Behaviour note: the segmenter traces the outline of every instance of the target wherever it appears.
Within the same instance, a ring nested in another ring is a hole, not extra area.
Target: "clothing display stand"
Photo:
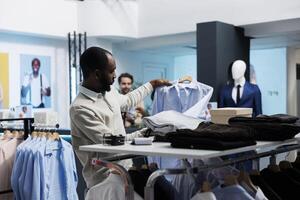
[[[275,155],[291,151],[300,149],[300,143],[289,146],[283,146],[278,148],[274,150],[271,150],[267,152],[259,153],[255,155],[243,156],[239,158],[227,160],[217,164],[208,165],[204,165],[199,167],[188,169],[190,168],[174,169],[164,169],[158,170],[152,173],[149,178],[146,185],[145,190],[145,200],[154,200],[154,186],[159,177],[165,175],[173,175],[182,174],[197,173],[208,170],[211,170],[243,162],[257,159],[270,156],[270,164],[276,164],[276,159]]]
[[[131,145],[127,142],[125,145],[115,146],[109,146],[100,144],[80,146],[78,150],[90,152],[102,152],[115,153],[117,154],[110,157],[100,158],[102,159],[96,158],[97,162],[102,164],[102,166],[106,165],[108,168],[115,164],[114,161],[118,161],[135,157],[138,155],[143,156],[163,156],[174,157],[180,159],[188,159],[186,158],[199,159],[212,158],[231,155],[249,151],[258,150],[261,152],[254,155],[245,155],[228,160],[226,160],[220,163],[209,165],[205,165],[195,168],[187,167],[189,168],[171,169],[161,169],[154,172],[152,174],[149,178],[145,188],[145,200],[154,200],[154,185],[159,176],[170,174],[194,174],[202,171],[226,166],[251,160],[257,160],[257,159],[270,156],[274,161],[275,155],[294,150],[300,149],[299,138],[278,142],[257,142],[257,145],[222,151],[218,151],[190,149],[178,149],[170,147],[170,143],[153,143],[152,145],[144,146]],[[124,168],[120,168],[122,174],[126,174],[127,180],[123,179],[126,187],[129,188],[133,188],[128,173]],[[126,200],[133,200],[131,193],[127,192],[126,195]],[[128,189],[124,190],[128,191]]]
[[[59,124],[57,124],[53,126],[42,124],[40,124],[34,123],[34,118],[10,118],[6,119],[0,119],[0,131],[8,130],[13,131],[20,131],[20,130],[24,131],[24,140],[26,140],[30,134],[34,131],[51,131],[51,130],[59,128]],[[7,190],[3,191],[0,191],[0,195],[2,194],[6,194],[11,193],[14,191],[12,190]],[[23,121],[23,123],[9,123],[16,121]],[[10,122],[4,124],[3,122]]]

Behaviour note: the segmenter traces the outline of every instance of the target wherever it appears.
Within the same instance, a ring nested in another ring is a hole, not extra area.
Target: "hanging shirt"
[[[115,174],[111,173],[104,181],[90,188],[85,198],[85,200],[112,200],[125,200],[125,191],[123,181],[120,175]],[[139,195],[134,192],[134,200],[142,200],[142,199]]]
[[[7,141],[2,143],[0,146],[0,175],[1,179],[0,184],[0,191],[9,190],[11,189],[11,182],[10,178],[12,173],[13,165],[15,157],[16,149],[19,144],[24,140],[20,138],[10,138],[12,139],[7,139]]]
[[[212,192],[207,192],[203,193],[197,193],[197,194],[193,196],[191,200],[217,200],[215,196]]]
[[[21,179],[19,179],[19,188],[21,188],[21,192],[20,193],[21,199],[27,200],[36,199],[34,198],[33,198],[35,194],[35,190],[41,188],[36,188],[36,182],[40,182],[40,180],[38,179],[34,179],[36,173],[40,173],[40,171],[35,170],[34,166],[34,162],[36,158],[36,153],[40,150],[44,151],[45,149],[46,143],[46,139],[47,138],[43,137],[41,138],[37,138],[37,142],[36,142],[32,145],[30,147],[27,152],[27,154],[28,154],[26,167],[24,171],[22,171]]]
[[[182,113],[188,116],[196,118],[200,118],[205,116],[204,112],[207,110],[207,104],[208,104],[213,92],[213,88],[209,86],[194,80],[189,83],[180,83],[177,81],[171,86],[158,88],[155,93],[153,103],[152,111],[152,115],[163,111],[172,110]]]
[[[22,172],[23,168],[24,164],[25,166],[24,156],[25,158],[24,150],[27,144],[31,143],[32,139],[30,135],[26,140],[17,147],[17,150],[15,160],[13,167],[11,179],[11,185],[14,192],[14,195],[16,199],[20,199],[20,193],[18,185],[18,180]],[[20,167],[21,166],[23,167]]]
[[[256,200],[252,197],[246,191],[246,190],[239,185],[231,185],[233,186],[229,186],[222,188],[218,187],[218,188],[213,189],[213,192],[218,200]]]

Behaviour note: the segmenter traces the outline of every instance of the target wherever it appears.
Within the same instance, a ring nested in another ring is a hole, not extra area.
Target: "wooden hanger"
[[[250,178],[248,173],[246,171],[242,170],[242,172],[241,170],[238,177],[238,181],[241,183],[242,182],[246,183],[249,188],[254,192],[256,193],[257,192],[257,188],[253,183]]]
[[[279,164],[280,169],[283,170],[293,168],[292,164],[288,161],[281,161]]]
[[[279,166],[274,164],[270,164],[268,167],[268,169],[269,169],[273,172],[280,172],[280,167]]]
[[[257,170],[251,170],[250,173],[250,175],[259,176],[260,176],[260,172]]]
[[[10,130],[5,130],[4,132],[3,139],[7,139],[12,137],[13,136]]]
[[[134,166],[133,166],[129,168],[129,170],[136,171],[137,171],[137,168]]]
[[[31,134],[31,135],[33,138],[37,137],[38,133],[37,131],[33,131]]]
[[[276,156],[274,155],[270,157],[270,165],[269,163],[268,169],[269,169],[273,172],[279,172],[280,170],[279,166],[276,164]]]
[[[158,170],[158,166],[157,163],[153,162],[151,164],[150,162],[149,168],[151,171],[155,171]]]
[[[19,135],[19,131],[14,130],[12,133],[12,137],[17,138]]]
[[[47,132],[46,134],[46,138],[49,140],[50,139],[52,139],[52,133],[51,132]]]
[[[201,188],[201,192],[210,192],[211,190],[211,186],[209,182],[208,181],[204,181],[202,187]]]
[[[224,179],[224,185],[227,186],[237,185],[238,183],[237,176],[233,175],[226,175]]]
[[[192,82],[192,80],[193,80],[191,76],[187,75],[185,77],[184,75],[181,79],[180,77],[179,83],[182,83],[187,81],[188,82]]]
[[[53,132],[52,135],[54,140],[60,140],[60,136],[59,133],[55,132]]]
[[[148,169],[148,165],[147,164],[143,164],[141,167],[141,169]]]

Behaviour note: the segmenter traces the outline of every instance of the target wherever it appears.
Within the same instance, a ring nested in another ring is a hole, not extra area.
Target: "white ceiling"
[[[251,49],[265,49],[270,48],[289,47],[300,48],[300,18],[295,19],[272,22],[256,24],[253,24],[242,26],[245,30],[245,34],[250,37],[252,37],[251,42]],[[147,53],[164,55],[177,57],[175,56],[191,55],[196,54],[196,32],[190,32],[186,33],[176,34],[169,35],[145,38],[129,40],[124,41],[117,44],[121,48],[126,49],[130,51],[134,51]]]

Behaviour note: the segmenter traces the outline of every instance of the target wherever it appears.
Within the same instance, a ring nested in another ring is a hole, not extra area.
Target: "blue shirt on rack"
[[[40,182],[40,180],[38,180],[34,179],[34,175],[39,172],[36,170],[34,170],[34,162],[36,159],[36,153],[39,151],[43,151],[45,150],[46,142],[46,138],[44,137],[40,138],[38,138],[35,143],[36,144],[33,144],[28,152],[28,158],[27,163],[26,170],[22,175],[24,174],[23,179],[19,180],[19,188],[22,188],[21,197],[23,196],[23,198],[21,199],[28,200],[35,199],[37,198],[33,198],[34,193],[33,191],[38,188],[33,187],[35,182]]]
[[[45,173],[46,189],[45,191],[46,199],[52,200],[61,199],[68,199],[77,200],[78,198],[76,191],[77,183],[77,175],[76,168],[73,151],[71,145],[65,141],[61,139],[60,141],[54,141],[48,144],[46,148],[46,162],[48,167],[45,168]]]
[[[21,199],[21,191],[19,191],[19,179],[22,174],[22,171],[25,170],[27,162],[27,156],[25,152],[26,149],[29,148],[31,143],[37,139],[35,138],[28,137],[25,142],[21,143],[17,148],[17,150],[14,164],[12,172],[11,181],[11,185],[14,192],[14,196],[16,200]]]

